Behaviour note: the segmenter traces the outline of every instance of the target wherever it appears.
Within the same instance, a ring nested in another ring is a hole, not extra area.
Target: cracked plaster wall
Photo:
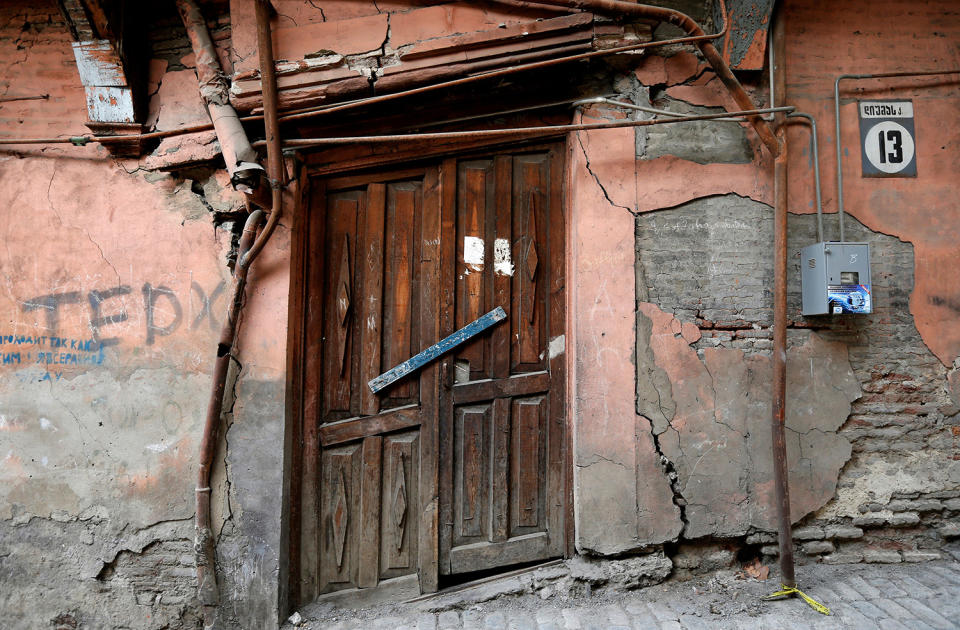
[[[595,377],[606,398],[595,403],[578,393],[575,432],[577,509],[587,513],[616,508],[623,524],[613,530],[578,522],[578,544],[582,550],[606,553],[682,538],[730,537],[770,530],[769,364],[772,293],[772,166],[751,131],[727,124],[711,133],[707,123],[576,134],[572,212],[615,227],[605,239],[601,227],[574,222],[578,247],[593,241],[612,278],[636,280],[636,291],[609,295],[600,273],[578,272],[575,305],[580,309],[577,366],[606,354],[609,330],[587,324],[602,307],[608,321],[636,317],[636,355],[621,360],[637,371],[635,417],[612,402],[627,403],[619,381],[609,375]],[[956,160],[946,155],[957,130],[945,123],[957,106],[956,83],[866,92],[867,97],[911,97],[925,112],[918,116],[918,152],[931,160],[916,180],[860,180],[854,101],[843,107],[848,239],[872,243],[876,313],[865,318],[802,318],[799,312],[798,248],[815,240],[808,131],[798,124],[790,129],[790,211],[791,237],[787,420],[794,520],[814,525],[800,540],[831,538],[802,553],[830,561],[895,561],[933,558],[942,541],[959,533],[960,470],[957,466],[958,427],[956,314],[949,311],[960,281],[948,275],[946,238],[955,243],[958,221],[948,188],[956,179]],[[831,11],[803,1],[788,7],[788,101],[819,118],[825,208],[832,209],[832,134],[826,131],[833,77],[838,73],[908,69],[951,54],[949,34],[932,28],[956,10],[945,2],[925,2],[916,13],[889,4],[902,21],[894,22],[846,4]],[[692,52],[649,56],[616,82],[617,92],[636,103],[692,112],[733,104],[711,72]],[[655,488],[667,482],[669,491],[644,507],[623,471],[631,467],[658,473],[642,482]],[[636,273],[619,258],[625,245],[620,225],[636,222]],[[589,120],[649,115],[596,106],[583,114]],[[584,473],[603,461],[613,472],[599,497],[591,495],[605,472]],[[858,31],[836,14],[842,10],[868,20]],[[634,418],[649,424],[655,439],[640,438]],[[894,64],[883,50],[890,42],[905,55]],[[757,103],[767,95],[744,74]],[[847,526],[844,543],[824,533]],[[747,537],[754,545],[775,540],[759,533]],[[841,55],[826,40],[851,47]],[[615,420],[587,415],[612,414]]]
[[[229,189],[225,174],[213,164],[189,165],[217,156],[216,142],[210,138],[168,145],[138,159],[114,159],[99,147],[17,147],[0,150],[0,240],[0,617],[5,628],[189,628],[198,626],[193,553],[193,503],[199,441],[206,410],[215,348],[225,310],[241,200]],[[277,621],[283,443],[284,371],[289,233],[284,220],[253,270],[237,355],[235,403],[229,408],[214,478],[214,516],[220,551],[221,586],[230,627],[268,627]],[[6,3],[0,10],[0,58],[5,60],[0,89],[5,96],[49,93],[48,100],[0,102],[0,134],[27,137],[85,133],[85,99],[73,59],[69,34],[56,2]],[[152,32],[150,128],[165,129],[204,120],[188,45],[172,4]],[[230,30],[212,18],[213,37],[223,47]],[[178,171],[151,170],[176,163]]]
[[[164,144],[140,160],[112,161],[98,146],[0,152],[0,200],[14,219],[4,222],[0,266],[0,315],[9,337],[37,338],[29,355],[0,365],[0,584],[0,611],[11,628],[78,623],[91,627],[189,627],[196,622],[192,585],[192,472],[220,312],[236,207],[221,174],[183,166],[214,159],[219,150],[211,134]],[[764,452],[765,429],[749,430],[764,415],[769,321],[765,249],[772,166],[750,131],[700,125],[579,133],[570,141],[569,178],[572,378],[576,544],[585,553],[615,554],[686,537],[730,536],[768,527],[761,468],[744,468],[743,455]],[[955,369],[957,279],[951,275],[957,209],[944,202],[955,177],[951,156],[955,84],[909,93],[917,103],[921,177],[914,181],[859,181],[852,101],[844,104],[848,210],[871,229],[852,222],[852,233],[875,244],[878,313],[868,319],[790,331],[790,390],[806,401],[831,381],[828,397],[790,412],[791,447],[801,488],[794,497],[798,515],[814,509],[810,522],[870,527],[895,554],[937,545],[957,523],[960,380]],[[282,224],[254,271],[235,370],[239,376],[214,479],[221,585],[230,621],[268,627],[276,621],[281,550],[282,428],[289,232]],[[921,9],[859,32],[810,1],[788,7],[788,81],[792,101],[828,122],[830,83],[837,72],[887,70],[891,41],[904,67],[955,55],[948,2],[913,3]],[[9,62],[0,84],[5,94],[50,92],[50,100],[0,103],[2,127],[24,137],[83,131],[84,98],[73,68],[67,32],[52,1],[0,8],[0,55]],[[648,55],[616,84],[620,93],[642,103],[693,112],[735,107],[696,54]],[[192,60],[173,13],[154,30],[149,126],[162,129],[205,119],[192,83]],[[386,54],[388,14],[408,3],[278,3],[280,19],[305,27],[339,19],[371,20],[370,46],[351,38],[357,56]],[[255,64],[249,30],[230,39],[229,19],[210,20],[227,72]],[[791,210],[810,212],[805,130],[791,129]],[[674,282],[654,255],[665,232],[675,231],[674,271],[707,265],[697,286]],[[711,242],[756,242],[755,259],[711,257]],[[701,230],[691,212],[712,211],[727,234]],[[637,115],[596,107],[583,113],[586,121]],[[869,17],[904,10],[888,1],[882,11],[858,11],[847,3],[834,9]],[[810,241],[811,218],[790,217],[793,234]],[[94,336],[105,343],[103,352],[69,348]],[[822,171],[830,174],[831,138],[823,132]],[[866,557],[868,543],[853,541],[847,558]],[[823,42],[849,42],[850,50],[839,55]],[[234,23],[251,5],[231,1]],[[911,37],[880,36],[892,23]],[[825,175],[825,204],[833,204],[832,179]],[[87,362],[58,366],[61,353]],[[764,92],[748,84],[759,103]],[[3,356],[19,351],[0,344]]]

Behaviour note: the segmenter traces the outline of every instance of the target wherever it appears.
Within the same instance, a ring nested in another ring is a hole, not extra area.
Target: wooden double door
[[[307,216],[306,275],[303,358],[303,435],[297,553],[300,604],[334,591],[403,585],[404,592],[437,590],[438,578],[560,556],[564,553],[566,428],[564,389],[564,227],[561,146],[550,145],[438,160],[410,169],[313,179]],[[376,395],[367,382],[498,306],[505,308],[507,320]]]

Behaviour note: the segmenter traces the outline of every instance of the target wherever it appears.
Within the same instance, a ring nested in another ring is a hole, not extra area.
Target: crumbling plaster
[[[33,148],[0,153],[0,203],[17,219],[4,223],[0,263],[0,321],[22,348],[76,356],[78,366],[8,360],[0,370],[0,584],[0,612],[11,627],[80,623],[86,627],[181,628],[195,623],[191,542],[194,461],[216,335],[224,305],[236,199],[207,167],[187,172],[185,165],[216,159],[218,148],[210,133],[169,143],[140,160],[113,161],[97,146]],[[766,495],[769,320],[768,224],[772,165],[751,131],[731,125],[719,142],[703,123],[683,132],[683,126],[586,132],[570,136],[568,168],[571,426],[573,431],[575,543],[584,554],[615,554],[685,538],[732,536],[771,527]],[[914,181],[859,180],[853,102],[843,105],[846,182],[851,235],[875,245],[877,314],[842,326],[802,321],[792,286],[789,364],[791,399],[805,402],[787,409],[796,517],[928,525],[915,503],[955,505],[959,494],[956,373],[958,280],[951,274],[957,216],[951,200],[956,90],[953,84],[915,92],[870,93],[874,97],[911,95],[917,104],[921,177]],[[254,268],[234,366],[233,393],[214,479],[221,589],[228,621],[270,627],[282,608],[285,364],[290,234],[286,219]],[[841,7],[869,22],[862,32],[811,2],[789,3],[787,68],[791,100],[820,119],[825,204],[833,204],[830,133],[832,77],[842,71],[890,70],[889,59],[920,67],[930,57],[955,61],[947,1],[915,3],[917,10],[886,0],[870,12]],[[82,133],[84,102],[65,30],[53,1],[0,8],[0,56],[14,61],[5,69],[3,93],[49,91],[48,101],[0,103],[0,119],[19,136]],[[404,2],[277,3],[278,21],[295,56],[321,52],[305,33],[338,33],[332,21],[351,18],[372,26],[365,33],[348,33],[341,53],[378,58],[425,35]],[[636,102],[687,111],[734,106],[695,53],[646,54],[616,87]],[[190,79],[192,59],[178,43],[151,63],[151,126],[166,128],[204,119]],[[653,265],[694,271],[714,284],[693,287],[704,304],[664,290],[648,266],[653,257],[639,230],[686,238]],[[806,129],[791,130],[790,210],[801,214],[812,210]],[[220,54],[238,73],[257,64],[251,28],[228,40],[218,17]],[[701,259],[696,246],[723,238],[759,248],[751,260]],[[812,238],[812,217],[791,217],[791,249]],[[637,115],[600,106],[584,113],[584,121]],[[923,42],[882,34],[891,25],[929,36]],[[472,14],[459,17],[481,30],[500,18]],[[70,347],[94,337],[107,342],[102,353]],[[253,5],[231,1],[232,22],[238,25]],[[823,42],[850,42],[845,56]],[[448,7],[427,7],[429,14],[449,17]],[[696,223],[705,210],[729,213]]]
[[[0,613],[5,627],[165,628],[197,625],[193,546],[193,501],[198,447],[210,386],[210,371],[225,310],[241,200],[213,164],[189,165],[216,157],[219,148],[208,140],[191,154],[190,143],[171,143],[153,156],[117,161],[100,147],[18,147],[0,152],[0,202],[9,213],[0,230],[0,547]],[[214,492],[228,620],[253,619],[259,628],[274,625],[277,618],[284,418],[287,278],[289,265],[289,229],[284,220],[250,276],[263,285],[248,292],[237,359],[236,402],[229,410]],[[54,2],[5,6],[0,11],[0,54],[21,61],[4,69],[6,93],[49,92],[49,100],[0,103],[4,131],[20,136],[82,135],[85,112],[82,88],[71,60],[70,36]],[[164,129],[203,120],[190,56],[179,43],[163,42],[176,56],[151,61],[151,125]]]
[[[873,230],[893,235],[912,243],[915,249],[915,286],[908,305],[924,342],[945,366],[950,367],[960,355],[960,328],[956,324],[960,309],[960,286],[954,270],[960,210],[959,204],[946,202],[955,197],[957,160],[954,151],[960,140],[960,130],[956,126],[960,88],[956,74],[943,77],[889,79],[841,83],[841,106],[845,209]],[[834,78],[840,74],[957,69],[960,63],[955,43],[960,34],[956,3],[946,0],[930,0],[908,4],[890,0],[861,5],[843,5],[844,18],[811,2],[793,2],[786,6],[786,65],[789,102],[814,115],[820,123],[824,205],[831,210],[836,207],[835,155],[833,96]],[[914,101],[918,166],[917,178],[871,179],[861,177],[857,99],[910,99]],[[813,212],[812,179],[809,175],[808,130],[799,124],[788,133],[791,145],[789,185],[793,212]],[[835,222],[829,221],[828,238],[837,238]]]
[[[674,209],[640,215],[637,220],[637,252],[640,272],[637,350],[638,412],[651,419],[663,453],[671,462],[678,476],[675,489],[686,508],[685,538],[742,536],[752,529],[775,530],[769,421],[771,407],[770,364],[769,304],[756,299],[770,290],[771,275],[766,264],[767,244],[772,236],[772,211],[768,206],[733,195],[699,199]],[[817,331],[797,330],[789,334],[787,398],[788,460],[790,465],[792,514],[796,520],[827,503],[834,494],[838,473],[851,454],[850,442],[838,433],[861,391],[842,342],[825,340]],[[725,326],[720,336],[706,329],[706,338],[699,326]]]
[[[772,190],[770,162],[749,130],[745,137],[756,159],[743,165],[735,155],[742,140],[730,139],[728,150],[695,164],[696,133],[676,125],[651,131],[638,127],[633,140],[621,132],[579,133],[574,153],[581,151],[585,176],[572,179],[574,201],[603,208],[603,221],[616,223],[629,213],[638,215],[637,256],[637,322],[638,418],[651,418],[657,441],[626,454],[609,427],[594,435],[594,421],[577,416],[577,457],[607,450],[618,454],[607,467],[650,459],[671,482],[674,502],[683,507],[683,537],[729,536],[774,529],[769,507],[769,362],[772,279],[770,209]],[[858,189],[877,181],[859,181],[856,158],[845,162],[854,192],[848,194],[849,238],[873,242],[877,314],[841,325],[801,320],[797,278],[791,277],[789,318],[804,327],[790,333],[788,427],[794,521],[812,513],[816,519],[848,518],[912,493],[949,498],[955,492],[956,404],[946,384],[947,372],[930,350],[949,366],[955,355],[943,333],[955,317],[941,313],[935,327],[924,321],[931,309],[917,309],[918,299],[942,308],[950,301],[920,295],[933,279],[940,279],[941,294],[957,284],[955,278],[943,278],[950,266],[938,258],[936,274],[929,274],[928,254],[952,236],[954,220],[936,210],[950,197],[937,188],[949,183],[947,161],[938,160],[927,174],[934,186],[917,204],[907,203],[898,188],[920,189],[912,182],[881,181],[895,192],[873,192],[866,202]],[[616,85],[621,98],[654,105],[690,110],[700,107],[733,107],[713,76],[691,53],[649,57]],[[792,127],[790,211],[810,212],[813,200],[807,129]],[[659,543],[677,534],[636,539],[628,525],[587,540],[578,521],[578,544],[587,551]],[[800,87],[787,86],[807,111],[807,82],[833,80],[821,62],[801,64]],[[791,216],[791,253],[815,238],[812,216],[799,223]],[[930,121],[950,120],[944,109],[954,107],[948,87],[930,96]],[[821,39],[800,36],[806,30],[800,26],[790,32],[803,56],[823,49]],[[602,106],[587,111],[594,119],[646,115]],[[719,238],[750,254],[725,257],[709,250]],[[822,172],[829,175],[829,137],[821,131]],[[584,496],[588,487],[578,482],[576,499],[595,511],[598,498]],[[611,310],[622,315],[633,305],[622,295]],[[855,119],[845,120],[851,147],[857,144]],[[825,110],[831,89],[817,92],[819,110]],[[605,493],[634,499],[623,484]],[[932,129],[930,138],[948,137],[956,130]],[[933,3],[923,15],[943,14],[942,4]],[[879,480],[872,478],[881,471],[903,473]],[[651,509],[658,519],[666,518],[662,505]],[[625,425],[615,429],[624,441],[630,433]],[[832,203],[826,174],[824,204]],[[586,279],[592,296],[599,279]],[[647,514],[637,511],[638,531]],[[766,95],[754,89],[755,100],[762,103]],[[643,274],[663,274],[663,283]],[[809,6],[796,9],[810,19]],[[624,186],[632,171],[635,184]]]
[[[185,180],[124,170],[123,165],[68,157],[6,155],[0,175],[3,207],[24,209],[19,220],[5,222],[0,301],[4,340],[0,350],[6,358],[0,380],[0,515],[3,519],[4,582],[17,584],[2,603],[5,621],[15,628],[71,618],[90,627],[156,627],[185,623],[192,613],[192,492],[198,440],[209,382],[206,348],[213,347],[223,301],[216,290],[226,279],[231,232],[215,228],[213,218]],[[143,606],[151,612],[137,621],[128,620],[129,610]],[[157,566],[149,575],[133,579],[148,566]],[[111,593],[109,605],[102,605],[103,592]],[[75,186],[75,182],[95,182],[99,185]]]

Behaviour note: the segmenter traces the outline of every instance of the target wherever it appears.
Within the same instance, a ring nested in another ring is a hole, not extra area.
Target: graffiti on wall
[[[0,367],[11,367],[36,365],[54,372],[54,378],[59,378],[59,369],[71,366],[96,366],[104,363],[104,349],[120,344],[121,339],[132,340],[151,346],[182,329],[197,330],[206,324],[211,331],[219,329],[221,318],[216,314],[227,285],[222,280],[209,292],[191,279],[189,296],[180,296],[166,285],[146,282],[137,290],[126,284],[83,291],[57,291],[20,300],[19,309],[22,314],[36,314],[35,328],[43,330],[46,334],[29,333],[25,334],[16,331],[0,332]],[[61,335],[61,322],[67,314],[72,318],[81,317],[89,329],[91,335],[86,338]]]

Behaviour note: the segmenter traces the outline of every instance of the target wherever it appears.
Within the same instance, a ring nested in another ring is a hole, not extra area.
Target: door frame
[[[519,142],[484,138],[459,139],[438,143],[412,143],[398,147],[378,145],[346,145],[320,151],[298,152],[296,156],[298,187],[292,216],[286,366],[286,390],[283,504],[279,590],[281,609],[291,610],[309,603],[300,598],[300,584],[302,572],[300,535],[303,510],[304,453],[317,447],[317,435],[304,435],[304,408],[306,381],[304,358],[307,351],[306,312],[311,306],[308,293],[308,235],[311,194],[328,178],[356,176],[369,181],[371,174],[381,172],[393,177],[420,170],[410,167],[423,162],[438,162],[445,157],[466,158],[499,149],[531,148],[548,144],[558,145],[564,156],[560,197],[564,219],[564,274],[568,285],[574,276],[570,267],[573,242],[570,174],[576,137],[566,134]],[[435,422],[430,435],[421,440],[422,464],[430,474],[431,490],[422,492],[425,509],[421,515],[420,541],[434,539],[438,544],[420,545],[419,578],[421,593],[437,591],[439,576],[439,478],[439,424]],[[575,370],[569,345],[571,326],[574,320],[572,292],[567,285],[564,293],[565,317],[564,326],[568,347],[564,354],[565,377],[563,405],[566,425],[562,445],[564,509],[563,546],[565,558],[575,554],[575,533],[573,491],[573,385]],[[430,392],[437,400],[440,392]],[[433,380],[439,388],[440,378]]]

